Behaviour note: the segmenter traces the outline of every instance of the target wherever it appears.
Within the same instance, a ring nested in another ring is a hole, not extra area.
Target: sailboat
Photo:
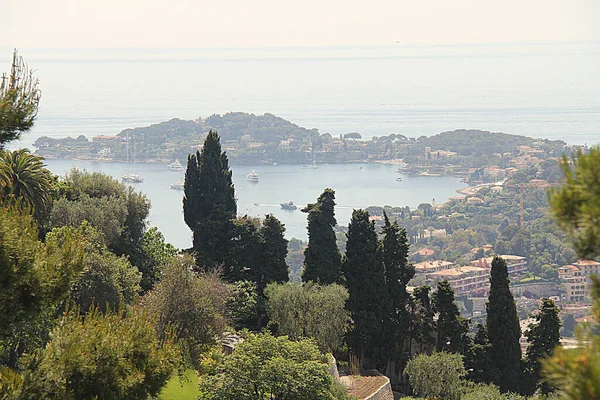
[[[129,170],[129,140],[130,138],[128,134],[127,136],[127,159],[128,171],[127,173],[122,175],[121,178],[122,181],[128,183],[142,183],[143,179],[140,175],[133,173]],[[134,166],[135,164],[135,144],[134,142],[133,148],[133,152]]]

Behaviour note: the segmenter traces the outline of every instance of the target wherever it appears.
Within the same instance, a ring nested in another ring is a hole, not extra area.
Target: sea
[[[10,148],[31,147],[37,137],[114,135],[126,128],[144,126],[173,118],[192,119],[235,111],[258,114],[271,113],[301,126],[336,136],[350,132],[359,132],[364,139],[394,133],[412,137],[429,136],[457,129],[477,129],[562,140],[569,144],[600,144],[600,42],[554,42],[550,43],[511,43],[455,45],[408,46],[394,43],[377,46],[293,48],[240,48],[46,49],[20,48],[20,53],[39,79],[42,99],[35,127]],[[307,170],[297,166],[233,166],[239,213],[254,215],[275,214],[286,224],[288,237],[306,238],[306,215],[298,211],[281,211],[279,203],[291,201],[302,205],[315,200],[326,186],[336,190],[338,201],[337,215],[339,224],[347,224],[353,208],[373,205],[416,206],[421,202],[445,201],[463,184],[453,177],[404,177],[401,182],[396,181],[396,166],[375,164],[319,165],[317,170]],[[168,240],[179,247],[188,247],[192,241],[181,214],[181,193],[170,189],[169,185],[184,177],[160,165],[136,164],[136,168],[146,181],[135,188],[146,193],[152,202],[150,223],[159,227]],[[63,174],[74,166],[92,171],[102,171],[118,177],[128,169],[125,164],[62,160],[46,160],[53,173]],[[12,49],[0,48],[0,71],[8,71]],[[245,176],[254,168],[260,176],[258,185],[246,182]]]

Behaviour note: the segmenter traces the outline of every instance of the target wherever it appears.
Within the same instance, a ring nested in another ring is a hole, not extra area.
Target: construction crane
[[[535,184],[530,183],[526,184],[522,183],[518,184],[507,184],[503,184],[504,187],[519,188],[520,190],[520,230],[523,231],[525,226],[524,221],[524,192],[525,188],[538,188],[543,189],[552,186],[559,186],[560,184],[555,183],[551,184],[549,183],[541,184],[533,183]]]

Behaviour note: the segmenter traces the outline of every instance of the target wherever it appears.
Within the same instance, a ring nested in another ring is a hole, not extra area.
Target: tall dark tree
[[[256,272],[259,264],[261,249],[261,242],[259,233],[260,219],[246,215],[232,219],[232,229],[231,233],[232,239],[228,249],[226,262],[223,265],[223,278],[230,283],[243,280],[248,280],[256,283]]]
[[[560,326],[559,311],[552,299],[544,298],[543,297],[539,312],[535,317],[536,322],[530,325],[528,330],[525,333],[529,343],[526,353],[528,367],[534,378],[534,382],[538,382],[539,387],[544,394],[550,393],[551,387],[545,383],[540,383],[540,375],[541,365],[540,360],[545,357],[552,355],[554,348],[560,344]],[[535,390],[535,386],[531,388]]]
[[[478,324],[476,333],[472,344],[465,355],[465,367],[468,372],[467,379],[477,383],[490,383],[494,381],[494,372],[495,370],[493,362],[490,357],[490,346],[486,328],[483,324]]]
[[[237,210],[231,171],[229,167],[226,153],[221,150],[220,139],[217,132],[210,131],[205,141],[201,152],[189,156],[185,179],[183,205],[185,222],[193,232],[193,248],[195,252],[198,267],[213,268],[223,263],[225,260],[232,234],[233,225],[232,220],[236,216]]]
[[[438,313],[437,326],[437,337],[436,350],[464,354],[465,350],[469,348],[468,337],[468,321],[460,316],[459,309],[455,302],[455,298],[454,291],[447,280],[445,280],[437,283],[437,291],[433,294],[434,311]]]
[[[286,261],[288,250],[288,240],[284,238],[285,227],[278,219],[271,214],[265,216],[259,231],[261,252],[260,257],[260,262],[257,266],[256,280],[258,293],[262,295],[268,283],[276,282],[277,283],[283,283],[289,281],[288,267]]]
[[[385,277],[379,244],[373,221],[370,221],[368,212],[364,210],[354,210],[348,227],[346,251],[342,266],[349,295],[347,307],[355,324],[348,334],[348,342],[352,350],[357,354],[362,365],[366,353],[374,356],[376,362],[379,354],[383,315],[383,304],[385,288]]]
[[[384,313],[382,335],[386,343],[384,347],[388,356],[387,374],[390,379],[395,379],[395,361],[401,358],[405,340],[409,334],[410,316],[408,306],[410,302],[410,297],[406,289],[407,284],[414,275],[415,271],[414,266],[408,262],[408,256],[409,246],[405,229],[400,229],[396,221],[392,224],[384,211],[384,225],[381,244],[383,261],[385,273],[385,290]]]
[[[304,269],[302,273],[302,280],[305,282],[312,281],[321,284],[342,283],[341,255],[337,246],[335,232],[336,220],[334,216],[335,198],[335,192],[331,189],[327,188],[318,198],[316,203],[307,205],[302,211],[308,213],[308,245],[304,253],[305,258],[304,263]]]
[[[413,354],[412,342],[415,341],[419,348],[415,351],[420,352],[422,351],[427,352],[434,348],[436,342],[433,333],[435,328],[435,324],[433,319],[434,314],[429,293],[431,288],[428,286],[421,286],[414,289],[412,306],[410,332],[411,346],[410,353]]]
[[[521,333],[517,312],[513,296],[509,288],[509,280],[506,262],[501,257],[495,256],[492,262],[489,297],[486,305],[487,313],[487,325],[488,335],[491,347],[490,354],[497,370],[496,383],[502,391],[518,391],[521,354],[519,341]]]

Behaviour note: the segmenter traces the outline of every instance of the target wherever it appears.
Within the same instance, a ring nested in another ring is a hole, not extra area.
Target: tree
[[[19,138],[22,132],[28,131],[33,126],[34,120],[37,115],[41,93],[38,87],[38,80],[33,77],[33,73],[15,49],[9,75],[3,73],[0,82],[0,151],[6,143]]]
[[[409,246],[405,229],[400,229],[396,221],[392,224],[384,211],[384,225],[381,243],[382,257],[385,273],[385,294],[383,326],[382,334],[386,343],[384,347],[389,355],[387,374],[390,378],[395,379],[395,360],[401,358],[405,340],[409,335],[410,315],[409,311],[410,299],[406,286],[415,273],[414,266],[408,262],[408,256]]]
[[[58,184],[58,199],[54,204],[51,216],[51,223],[53,227],[67,226],[78,227],[84,219],[104,234],[109,249],[116,254],[128,256],[131,263],[137,265],[140,255],[140,243],[143,239],[146,228],[146,222],[150,208],[150,202],[144,194],[137,192],[132,188],[103,173],[89,173],[72,170],[67,177]]]
[[[487,313],[487,329],[490,345],[490,354],[497,372],[497,377],[495,382],[503,392],[518,390],[521,353],[519,341],[521,334],[518,316],[513,296],[510,290],[508,274],[506,263],[501,257],[495,256],[492,261],[489,298],[486,305]]]
[[[410,360],[407,364],[405,371],[409,378],[409,382],[413,392],[420,397],[433,398],[440,398],[452,400],[460,400],[462,385],[461,379],[466,373],[461,356],[457,354],[452,354],[444,352],[436,352],[431,355],[421,354]]]
[[[260,246],[261,250],[259,263],[255,267],[255,271],[253,272],[259,295],[262,295],[267,284],[272,282],[283,283],[289,281],[288,268],[286,261],[288,250],[288,240],[284,238],[285,229],[284,225],[275,217],[271,214],[265,216],[259,231],[260,239]]]
[[[0,193],[3,198],[21,202],[21,205],[32,208],[35,216],[38,221],[45,217],[51,206],[52,200],[52,177],[50,171],[44,167],[43,158],[33,155],[26,149],[21,149],[13,151],[0,150]]]
[[[210,131],[204,143],[202,151],[188,156],[188,160],[184,186],[184,196],[183,200],[184,220],[193,232],[193,248],[196,255],[197,264],[199,268],[214,268],[225,261],[232,233],[232,219],[236,217],[237,209],[231,171],[229,167],[226,153],[221,151],[220,139],[217,132]]]
[[[342,267],[349,295],[347,307],[354,322],[353,326],[348,335],[348,344],[358,357],[361,363],[364,361],[365,353],[369,352],[377,362],[381,356],[381,333],[383,317],[383,304],[385,288],[385,277],[379,244],[373,221],[370,221],[368,212],[364,210],[354,210],[348,227],[346,251],[343,262]]]
[[[74,231],[85,239],[85,268],[75,281],[70,292],[70,299],[78,305],[80,309],[86,311],[95,306],[103,313],[108,309],[115,311],[133,302],[140,291],[140,284],[141,275],[136,267],[132,266],[124,255],[120,257],[108,251],[102,234],[85,221]],[[72,231],[71,227],[54,228],[48,235],[61,242]]]
[[[251,334],[242,342],[237,345],[231,355],[226,357],[220,373],[213,375],[206,374],[201,376],[200,381],[201,399],[243,400],[248,399],[265,400],[269,399],[292,400],[309,400],[332,399],[331,388],[333,380],[327,369],[327,364],[321,357],[317,347],[312,340],[291,341],[286,337],[274,337],[267,333],[262,334]]]
[[[93,309],[83,318],[75,308],[67,311],[51,335],[51,339],[43,350],[29,358],[23,381],[22,399],[115,399],[119,398],[136,399],[146,399],[150,396],[156,396],[176,368],[179,362],[178,350],[174,342],[174,335],[168,333],[162,341],[158,339],[146,313],[139,309],[103,314]]]
[[[561,188],[549,192],[549,200],[553,214],[561,226],[571,237],[575,244],[579,256],[583,258],[594,258],[600,256],[600,237],[598,225],[600,218],[600,206],[598,194],[598,175],[600,171],[600,148],[594,148],[586,155],[579,153],[573,159],[572,169],[565,156],[560,165],[567,180]],[[579,348],[573,349],[556,348],[552,357],[546,360],[542,360],[543,374],[550,382],[558,387],[561,395],[566,399],[600,398],[600,336],[597,332],[599,326],[597,322],[593,326],[581,328],[578,333]],[[600,320],[600,281],[595,275],[592,279],[592,291],[593,311],[596,321]]]
[[[140,284],[143,293],[147,292],[160,280],[163,267],[174,258],[178,250],[171,244],[166,242],[164,237],[157,227],[153,227],[144,233],[144,236],[139,245],[139,256],[136,265],[138,269],[142,274],[142,278]]]
[[[493,361],[490,357],[490,344],[488,339],[486,327],[482,324],[478,324],[473,343],[467,350],[465,357],[465,365],[468,371],[467,380],[477,383],[489,383],[495,380],[494,375],[495,370]]]
[[[16,365],[19,356],[26,350],[34,350],[28,347],[27,343],[40,343],[36,340],[30,341],[32,335],[37,338],[46,336],[47,320],[58,305],[65,301],[73,283],[84,268],[84,238],[71,228],[59,238],[51,233],[47,235],[45,245],[38,241],[36,228],[31,217],[12,207],[0,207],[0,348],[9,354],[6,363],[12,367]]]
[[[186,358],[193,366],[198,367],[202,350],[208,345],[213,344],[216,337],[224,331],[227,325],[225,303],[230,294],[230,290],[213,271],[200,275],[193,271],[194,261],[189,255],[182,258],[174,258],[165,268],[162,279],[143,299],[143,306],[155,317],[156,325],[156,330],[161,340],[170,333],[169,327],[173,326],[175,335],[183,344]]]
[[[548,191],[548,197],[552,212],[559,225],[571,238],[580,257],[585,258],[592,258],[600,253],[600,184],[600,147],[595,147],[590,149],[589,153],[585,154],[580,151],[569,161],[565,155],[560,164],[564,177],[564,182],[562,186]]]
[[[559,310],[551,299],[542,298],[539,312],[535,317],[536,322],[529,325],[528,329],[525,333],[529,343],[526,354],[528,365],[534,378],[533,382],[538,383],[540,379],[541,360],[546,357],[550,356],[555,348],[560,344],[560,327]],[[551,389],[549,385],[542,383],[540,386],[544,394],[549,393]]]
[[[461,317],[458,307],[455,302],[454,291],[447,280],[445,280],[437,283],[437,290],[433,296],[433,303],[434,311],[438,313],[437,326],[437,339],[436,350],[462,354],[468,349],[468,320]]]
[[[567,349],[560,347],[555,348],[552,357],[541,360],[543,374],[549,383],[557,386],[560,394],[563,398],[571,400],[600,398],[600,352],[600,336],[597,331],[600,325],[596,322],[591,326],[586,326],[579,330],[577,335],[578,341],[578,347],[574,349]],[[593,311],[596,321],[600,321],[600,281],[597,277],[593,277],[592,299],[593,303]]]
[[[413,338],[420,347],[421,348],[418,350],[427,352],[435,346],[436,342],[435,338],[433,334],[435,328],[435,324],[433,320],[434,315],[429,294],[431,288],[427,286],[421,286],[414,289],[412,306],[410,331],[411,347],[412,347]],[[409,353],[413,353],[412,348]]]
[[[279,284],[273,283],[268,285],[265,293],[267,297],[267,308],[270,321],[277,329],[277,333],[286,335],[293,340],[304,338],[313,338],[322,352],[333,352],[339,348],[350,321],[349,313],[345,308],[345,304],[348,299],[348,292],[343,286],[335,284],[321,286],[310,282],[303,285],[295,284]]]
[[[336,225],[336,221],[334,216],[335,198],[335,192],[331,189],[327,188],[318,198],[316,203],[307,205],[302,211],[308,214],[308,245],[304,252],[305,257],[302,278],[304,282],[312,281],[321,284],[342,283],[341,256],[336,243],[336,238],[334,229]]]

